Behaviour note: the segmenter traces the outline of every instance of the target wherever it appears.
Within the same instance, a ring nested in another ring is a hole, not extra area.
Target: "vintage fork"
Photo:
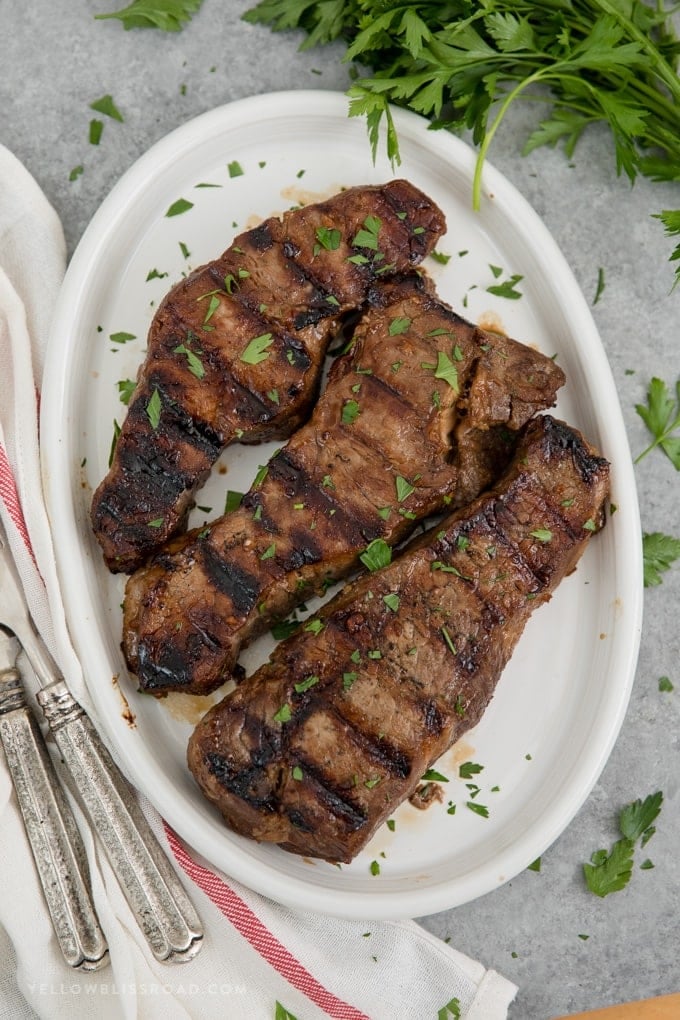
[[[85,850],[73,815],[53,766],[39,726],[27,702],[17,661],[20,649],[18,640],[0,624],[0,736],[38,873],[58,942],[65,960],[72,968],[84,971],[94,971],[108,964],[108,948],[93,906]]]
[[[203,929],[195,910],[164,851],[155,836],[138,804],[133,790],[114,762],[90,719],[71,694],[47,648],[34,627],[4,534],[0,526],[0,620],[20,641],[40,686],[37,696],[64,762],[92,825],[103,844],[120,885],[154,956],[162,962],[182,962],[192,959],[202,947]]]

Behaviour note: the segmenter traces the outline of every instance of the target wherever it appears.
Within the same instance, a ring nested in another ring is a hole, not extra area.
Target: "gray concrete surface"
[[[660,587],[647,591],[644,630],[636,682],[623,730],[599,782],[572,824],[544,855],[540,873],[528,871],[481,900],[422,920],[426,928],[517,982],[520,989],[510,1020],[539,1020],[602,1005],[680,990],[680,891],[678,790],[680,733],[680,567],[675,566]],[[194,115],[243,96],[275,90],[304,88],[345,89],[348,78],[335,49],[298,53],[299,37],[245,24],[238,17],[250,5],[242,0],[206,0],[198,17],[180,34],[123,30],[117,22],[96,22],[93,15],[118,6],[105,0],[0,0],[0,140],[23,161],[40,183],[62,218],[71,252],[94,212],[119,177],[152,143]],[[585,137],[570,165],[561,152],[543,149],[523,159],[520,142],[535,113],[526,108],[513,112],[494,144],[490,158],[534,206],[561,247],[589,301],[593,301],[599,266],[606,270],[606,288],[592,311],[613,368],[633,452],[646,446],[646,432],[634,409],[653,374],[674,382],[680,375],[680,287],[671,295],[670,242],[651,213],[680,206],[680,187],[639,181],[634,187],[614,175],[610,141],[597,130]],[[656,867],[635,874],[628,888],[601,901],[584,888],[580,866],[597,847],[610,846],[616,836],[616,816],[621,805],[659,788],[666,801],[648,852]],[[636,467],[643,528],[680,534],[680,474],[657,452]],[[125,115],[124,125],[107,124],[99,147],[88,145],[89,102],[110,92]],[[666,674],[676,686],[672,693],[659,692],[658,679]],[[82,163],[84,171],[76,181],[69,181],[69,170]]]

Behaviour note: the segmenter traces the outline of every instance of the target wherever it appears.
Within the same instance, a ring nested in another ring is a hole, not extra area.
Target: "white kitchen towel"
[[[96,907],[110,947],[111,967],[89,976],[72,972],[62,960],[42,896],[4,759],[0,751],[0,1016],[20,1020],[25,1017],[166,1020],[228,1018],[267,1020],[277,1017],[393,1020],[396,1016],[416,1020],[462,1017],[466,1020],[503,1020],[517,989],[509,981],[436,939],[412,921],[390,922],[343,921],[289,910],[259,896],[218,873],[181,842],[144,799],[141,806],[182,878],[206,928],[205,944],[196,959],[182,965],[161,965],[152,957],[105,858],[85,822],[76,799],[71,799],[86,845]],[[0,513],[33,616],[73,690],[97,723],[69,637],[58,583],[51,535],[40,482],[38,412],[43,363],[51,315],[65,268],[65,247],[60,221],[33,178],[11,153],[0,145]]]

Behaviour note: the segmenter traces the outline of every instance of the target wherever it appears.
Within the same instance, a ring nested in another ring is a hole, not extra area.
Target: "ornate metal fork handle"
[[[86,856],[78,828],[51,761],[38,724],[26,701],[19,671],[14,664],[19,646],[15,639],[0,630],[0,650],[11,654],[0,656],[0,735],[30,845],[57,939],[65,960],[73,969],[93,971],[107,965],[109,957],[107,944],[92,903]]]

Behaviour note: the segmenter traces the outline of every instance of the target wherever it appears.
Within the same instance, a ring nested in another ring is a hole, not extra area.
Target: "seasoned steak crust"
[[[415,791],[425,771],[481,717],[531,613],[549,598],[563,577],[574,569],[591,535],[603,526],[610,466],[575,430],[547,415],[527,424],[510,467],[495,487],[410,544],[389,566],[350,583],[319,612],[314,630],[302,630],[277,646],[269,662],[208,712],[190,736],[188,764],[204,795],[217,807],[232,830],[257,840],[277,843],[290,852],[349,863],[393,810]]]
[[[91,522],[109,568],[115,572],[132,572],[184,525],[194,495],[224,447],[236,440],[251,442],[288,437],[308,417],[316,398],[327,343],[338,331],[344,315],[362,306],[372,282],[415,267],[433,248],[446,227],[442,212],[421,192],[403,179],[382,185],[350,188],[326,201],[286,213],[238,236],[226,252],[173,287],[157,310],[149,330],[148,349],[108,473],[93,496]]]
[[[371,293],[373,304],[356,329],[352,351],[335,361],[326,388],[310,419],[270,461],[265,475],[252,486],[240,508],[169,546],[129,579],[125,595],[123,646],[128,664],[143,689],[159,695],[173,689],[197,694],[210,692],[234,674],[240,649],[303,601],[353,570],[367,544],[378,537],[393,545],[403,539],[421,518],[470,500],[494,479],[511,456],[515,433],[535,411],[551,406],[564,375],[551,359],[511,339],[486,332],[463,319],[437,298],[430,285],[415,274]]]

